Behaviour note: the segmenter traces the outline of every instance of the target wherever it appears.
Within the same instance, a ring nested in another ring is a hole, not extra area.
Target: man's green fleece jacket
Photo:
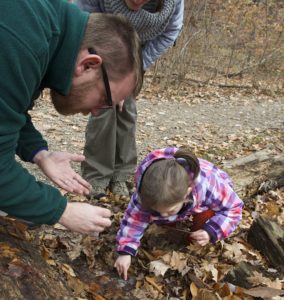
[[[39,224],[54,224],[59,220],[65,209],[67,201],[56,188],[38,181],[19,163],[15,159],[16,154],[24,161],[32,161],[34,155],[39,151],[47,148],[47,143],[33,125],[31,118],[28,113],[43,88],[50,88],[63,95],[68,94],[71,85],[75,63],[84,35],[88,19],[88,13],[82,12],[74,5],[61,0],[0,0],[0,38],[1,42],[0,53],[0,210],[9,214]]]

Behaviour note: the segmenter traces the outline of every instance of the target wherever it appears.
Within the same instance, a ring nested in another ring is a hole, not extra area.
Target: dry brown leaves
[[[114,213],[112,228],[100,235],[98,239],[71,233],[58,224],[53,227],[44,227],[28,234],[33,236],[31,242],[40,247],[42,256],[50,266],[60,273],[72,291],[75,299],[93,299],[97,300],[112,299],[156,299],[161,300],[218,299],[231,300],[260,298],[277,299],[283,295],[283,274],[275,275],[275,270],[268,268],[263,257],[246,242],[246,234],[254,219],[261,214],[267,215],[282,225],[284,224],[284,190],[275,190],[248,199],[250,205],[244,209],[242,223],[229,239],[203,248],[195,244],[185,245],[182,240],[177,241],[177,233],[173,234],[173,239],[162,229],[150,227],[143,240],[138,256],[134,259],[129,271],[130,279],[126,282],[119,278],[113,266],[116,257],[115,248],[115,238],[123,212],[128,203],[111,195],[98,204],[111,209]],[[217,163],[245,155],[272,145],[278,145],[278,151],[284,148],[281,142],[281,132],[275,129],[245,129],[239,133],[232,133],[222,137],[222,142],[216,142],[219,128],[203,121],[194,125],[199,131],[195,134],[181,118],[171,125],[176,127],[175,133],[169,133],[169,127],[161,124],[155,129],[161,138],[148,145],[152,137],[148,128],[154,125],[151,108],[145,108],[142,113],[142,127],[138,134],[138,143],[140,158],[155,147],[174,146],[188,146],[199,156]],[[34,112],[33,116],[39,129],[51,140],[51,149],[79,152],[84,146],[84,130],[87,118],[78,117],[62,118],[58,119],[50,108],[47,112]],[[262,266],[268,270],[269,277],[256,272],[248,280],[251,284],[251,289],[245,289],[224,281],[224,276],[241,261],[245,261]],[[182,91],[172,94],[173,102],[187,102],[189,106],[193,104],[203,103],[228,96],[221,93],[218,89],[209,89],[202,91],[197,89],[190,92]],[[141,96],[153,101],[153,105],[158,102],[168,101],[164,95],[155,93],[155,102],[152,96],[155,91],[146,89]],[[24,269],[19,262],[12,260],[8,270],[17,276]],[[6,245],[1,243],[0,256],[15,257],[15,252]],[[70,201],[89,201],[83,197],[67,195]],[[241,92],[236,92],[232,97],[241,98]],[[157,116],[164,118],[166,113],[160,111]],[[42,179],[41,175],[36,174],[38,178]]]

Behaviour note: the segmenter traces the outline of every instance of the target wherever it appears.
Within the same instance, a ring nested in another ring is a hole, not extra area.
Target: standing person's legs
[[[128,196],[129,192],[126,183],[127,180],[130,175],[133,175],[137,162],[136,139],[136,122],[137,118],[136,101],[134,97],[130,97],[125,100],[122,112],[117,112],[117,128],[115,166],[115,170],[112,178],[111,179],[110,189],[114,194],[118,194],[124,196]]]
[[[102,109],[100,115],[90,117],[86,128],[84,152],[86,159],[81,165],[82,175],[93,187],[92,196],[99,198],[104,194],[111,178],[113,175],[115,163],[116,139],[116,131],[117,127],[116,122],[116,118],[117,114],[116,109]]]

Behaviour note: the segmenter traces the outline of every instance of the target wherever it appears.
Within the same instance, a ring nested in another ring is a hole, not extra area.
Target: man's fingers
[[[69,153],[69,159],[72,161],[77,162],[81,162],[85,160],[85,156],[80,154],[75,154]]]
[[[101,227],[110,227],[111,225],[111,220],[107,218],[101,218],[95,221],[96,226]]]
[[[119,113],[120,112],[122,112],[123,108],[123,107],[125,100],[121,100],[123,101],[119,102],[117,106],[118,106]]]
[[[76,181],[72,180],[72,184],[71,182],[73,188],[73,192],[74,192],[78,194],[84,195],[88,195],[90,193],[90,189],[80,184]]]
[[[91,188],[91,184],[90,184],[84,179],[79,175],[78,174],[74,174],[76,175],[72,178],[75,180],[81,185],[90,190]]]
[[[75,193],[83,195],[83,194],[88,195],[90,192],[90,184],[84,180],[82,179],[81,181],[78,177],[70,178],[70,175],[69,177],[53,181],[55,182],[55,183],[64,189],[69,192],[75,192]]]
[[[68,181],[72,184],[74,185],[74,189],[80,189],[86,191],[90,191],[91,187],[91,184],[90,184],[85,180],[78,174],[76,173],[72,170],[72,175],[71,173],[66,176]]]
[[[96,225],[94,226],[103,227],[107,227],[111,226],[111,222],[112,223],[110,219],[111,215],[111,211],[105,208],[100,207],[96,206],[95,207],[96,213],[96,217],[93,222]]]
[[[98,236],[98,233],[102,232],[102,230],[103,232],[105,228],[101,226],[96,226],[98,225],[94,226],[94,228],[91,233],[91,235],[96,236]]]
[[[97,206],[95,206],[97,210],[97,212],[101,217],[106,218],[110,218],[112,214],[110,210],[108,209]]]
[[[91,205],[86,203],[76,202],[68,202],[65,210],[59,221],[59,223],[72,230],[80,233],[92,235],[96,232],[102,232],[105,227],[109,227],[111,225],[111,221],[108,216],[111,216],[111,212],[107,209]]]
[[[62,188],[68,192],[73,192],[74,190],[73,186],[72,185],[68,179],[61,179],[63,180],[58,180],[54,181],[58,186]]]

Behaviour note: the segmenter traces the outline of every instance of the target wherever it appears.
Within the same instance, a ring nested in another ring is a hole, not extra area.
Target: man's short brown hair
[[[143,63],[141,42],[137,33],[131,23],[124,17],[110,14],[92,13],[89,17],[84,39],[81,48],[83,49],[91,47],[95,48],[98,55],[102,57],[105,66],[110,80],[117,81],[123,76],[135,71],[136,77],[136,87],[134,91],[134,96],[137,96],[142,87],[143,81]]]

